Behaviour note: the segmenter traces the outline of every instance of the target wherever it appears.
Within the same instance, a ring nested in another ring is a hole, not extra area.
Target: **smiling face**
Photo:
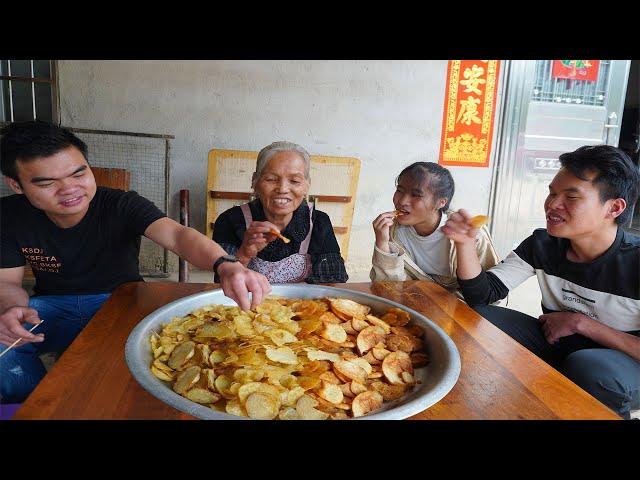
[[[429,181],[418,182],[409,175],[403,175],[399,180],[393,198],[393,202],[396,210],[403,213],[395,219],[399,225],[410,225],[414,226],[422,224],[431,225],[440,220],[440,214],[439,209],[443,207],[446,203],[446,199],[440,199],[436,200],[431,192],[425,188]]]
[[[615,218],[624,211],[626,204],[623,199],[612,199],[602,202],[600,196],[600,188],[591,181],[597,176],[593,172],[588,174],[586,181],[577,177],[565,168],[561,168],[549,186],[549,194],[544,204],[548,233],[553,236],[562,238],[573,239],[598,234],[607,227],[616,227]]]
[[[94,176],[83,154],[75,146],[70,146],[48,157],[42,157],[26,162],[16,161],[19,183],[12,179],[8,179],[9,186],[17,193],[24,194],[33,206],[44,211],[51,220],[58,225],[65,228],[75,225],[84,217],[95,194],[97,189]]]
[[[254,187],[256,194],[261,201],[267,216],[275,219],[290,218],[295,210],[299,207],[308,192],[310,184],[305,175],[305,162],[295,151],[276,152],[268,161]]]

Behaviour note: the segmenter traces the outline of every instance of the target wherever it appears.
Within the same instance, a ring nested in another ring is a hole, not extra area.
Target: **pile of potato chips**
[[[380,409],[385,402],[399,399],[415,386],[414,369],[429,363],[422,341],[423,329],[416,325],[410,325],[409,313],[393,307],[380,317],[372,316],[370,307],[347,299],[327,298],[308,300],[268,297],[255,311],[243,312],[237,307],[211,305],[200,308],[184,317],[174,317],[169,324],[163,325],[160,334],[152,333],[150,340],[154,358],[150,369],[156,377],[171,384],[174,391],[190,400],[230,414],[257,419],[344,419],[363,416]]]

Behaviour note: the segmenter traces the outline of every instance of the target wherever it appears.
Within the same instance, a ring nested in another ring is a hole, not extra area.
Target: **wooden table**
[[[462,302],[435,284],[421,281],[338,284],[334,286],[366,292],[401,303],[424,314],[442,328],[452,339],[460,352],[462,365],[459,379],[453,389],[440,401],[412,419],[620,419],[617,415],[554,369],[525,349]],[[131,375],[125,362],[124,349],[129,333],[142,318],[171,301],[192,294],[216,288],[215,284],[157,283],[128,283],[118,288],[93,319],[61,357],[16,414],[15,419],[190,419],[194,418],[167,405],[142,389]]]

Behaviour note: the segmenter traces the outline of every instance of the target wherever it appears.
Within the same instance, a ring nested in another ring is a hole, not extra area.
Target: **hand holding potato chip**
[[[390,253],[389,241],[390,239],[390,229],[393,224],[394,220],[397,216],[395,210],[390,212],[385,212],[379,215],[372,223],[376,238],[376,247],[386,253]]]
[[[487,218],[486,216],[480,216],[472,217],[465,209],[461,209],[450,214],[445,224],[441,229],[444,234],[458,245],[475,245],[477,233],[477,229],[485,223]]]

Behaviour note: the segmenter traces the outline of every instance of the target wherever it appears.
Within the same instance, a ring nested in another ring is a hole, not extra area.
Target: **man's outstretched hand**
[[[271,291],[271,287],[266,277],[261,274],[246,268],[239,262],[225,262],[220,265],[217,271],[223,291],[225,295],[235,301],[243,311],[247,311],[251,309],[255,309]],[[251,303],[249,301],[249,291],[252,294]]]

